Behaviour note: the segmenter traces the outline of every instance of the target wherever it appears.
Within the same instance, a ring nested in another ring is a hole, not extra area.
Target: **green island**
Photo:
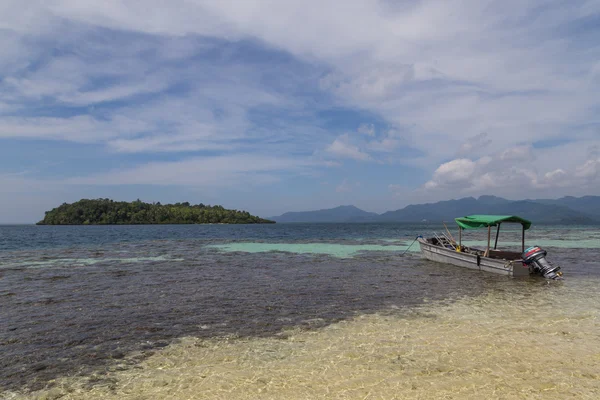
[[[245,211],[232,210],[226,209],[219,205],[211,206],[202,204],[192,205],[188,202],[172,204],[146,203],[138,200],[131,202],[120,202],[107,199],[83,199],[71,204],[64,203],[58,207],[46,212],[43,220],[38,222],[37,225],[95,225],[158,224],[243,224],[276,223],[253,215]]]

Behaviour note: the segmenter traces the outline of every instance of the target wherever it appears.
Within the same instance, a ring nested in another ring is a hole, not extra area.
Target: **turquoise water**
[[[283,252],[301,254],[320,254],[343,258],[352,257],[362,253],[373,252],[409,252],[416,253],[420,251],[418,243],[414,243],[414,238],[405,231],[400,231],[398,236],[406,236],[397,238],[385,237],[360,237],[352,238],[344,237],[336,242],[326,239],[319,241],[312,241],[277,238],[271,242],[265,240],[257,241],[236,241],[231,243],[210,245],[210,247],[226,252],[258,253],[269,252]],[[587,226],[543,226],[526,232],[526,247],[533,245],[549,248],[570,249],[600,249],[600,228]],[[508,229],[502,228],[498,243],[498,249],[521,250],[521,229]],[[487,230],[464,232],[463,245],[483,248],[487,247]],[[448,233],[443,226],[427,225],[421,227],[411,226],[413,232],[427,237],[435,232],[440,236],[444,233],[458,241],[458,232]],[[491,234],[491,246],[494,245],[496,231]],[[300,225],[289,225],[296,227]]]
[[[410,244],[396,245],[392,245],[360,244],[350,245],[327,243],[272,243],[241,242],[229,244],[213,245],[208,246],[226,252],[236,252],[257,253],[274,251],[301,254],[323,254],[343,258],[352,257],[362,252],[403,252],[408,249]],[[418,252],[420,247],[415,243],[409,251]],[[383,239],[384,243],[392,241]]]

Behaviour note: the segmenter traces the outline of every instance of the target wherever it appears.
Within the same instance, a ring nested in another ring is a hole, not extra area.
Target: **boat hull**
[[[424,238],[419,238],[418,240],[423,257],[429,260],[442,263],[451,264],[460,267],[484,271],[497,274],[509,276],[530,276],[529,267],[523,267],[521,262],[517,260],[513,260],[493,259],[485,257],[481,257],[473,254],[464,253],[429,243]]]

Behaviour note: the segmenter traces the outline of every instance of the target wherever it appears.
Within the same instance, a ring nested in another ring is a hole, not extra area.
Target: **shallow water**
[[[273,251],[300,254],[326,254],[335,257],[344,258],[356,256],[362,252],[372,252],[376,251],[383,252],[402,252],[407,251],[418,252],[419,248],[416,244],[409,249],[410,243],[399,245],[363,244],[313,243],[287,243],[239,242],[235,243],[208,246],[226,252],[258,253],[269,252]],[[387,240],[388,243],[392,241]]]
[[[588,297],[599,289],[600,281],[584,282],[575,292],[568,286],[547,287],[523,282],[509,285],[509,290],[491,290],[479,296],[462,298],[451,304],[437,302],[402,311],[396,309],[369,315],[362,315],[316,330],[289,329],[267,338],[201,339],[194,337],[183,338],[132,368],[116,366],[110,374],[110,381],[90,387],[87,379],[62,379],[55,389],[40,394],[62,394],[64,398],[133,399],[147,398],[214,399],[360,399],[364,398],[429,399],[455,398],[468,399],[562,399],[567,398],[596,399],[600,393],[600,329],[598,296]],[[554,309],[547,304],[561,304]]]
[[[6,397],[123,398],[270,398],[442,398],[453,395],[459,398],[597,398],[600,383],[599,266],[600,229],[592,227],[543,227],[528,232],[528,244],[546,244],[549,260],[563,266],[566,281],[549,283],[536,278],[512,279],[420,260],[417,243],[402,257],[416,235],[444,228],[425,226],[357,224],[281,225],[252,227],[212,226],[160,227],[0,227],[5,249],[0,254],[0,304],[3,322],[0,328],[0,393]],[[520,247],[520,231],[507,231],[500,243]],[[464,240],[487,241],[487,233],[477,232]]]

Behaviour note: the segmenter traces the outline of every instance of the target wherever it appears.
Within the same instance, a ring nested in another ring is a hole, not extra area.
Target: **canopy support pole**
[[[490,248],[491,234],[491,226],[488,226],[488,233],[487,248],[484,254],[484,257],[488,257],[489,255]]]
[[[525,248],[525,228],[523,224],[522,226],[522,252],[524,252]]]
[[[459,226],[459,248],[461,252],[462,250],[462,227]]]
[[[498,223],[497,231],[495,241],[494,250],[498,249],[497,248],[498,239],[499,235],[500,227],[501,223]]]

